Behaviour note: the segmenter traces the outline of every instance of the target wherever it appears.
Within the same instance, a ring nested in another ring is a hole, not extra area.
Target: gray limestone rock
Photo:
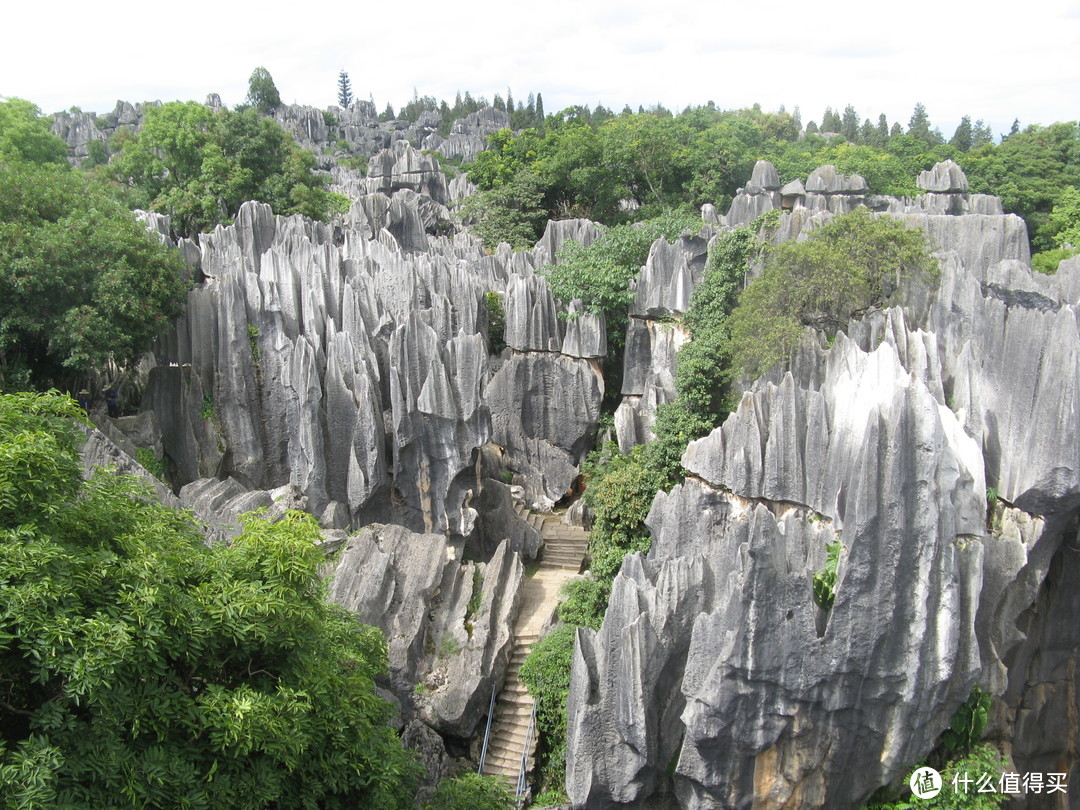
[[[849,176],[839,174],[833,165],[825,165],[814,170],[809,176],[806,182],[805,187],[807,193],[826,194],[864,194],[869,190],[864,178],[856,174]]]
[[[390,194],[401,189],[409,189],[426,195],[442,205],[447,205],[450,201],[445,177],[440,171],[436,160],[423,154],[404,141],[396,141],[392,148],[383,151],[373,157],[369,163],[368,177],[378,183],[378,189],[384,193]]]
[[[480,719],[487,713],[492,687],[503,679],[513,644],[512,627],[517,614],[524,569],[519,555],[511,551],[507,541],[502,541],[488,563],[469,563],[458,567],[456,581],[443,591],[442,610],[436,610],[434,623],[441,626],[441,635],[436,646],[436,661],[426,680],[435,687],[423,696],[421,712],[426,721],[442,732],[465,738],[472,736]],[[479,606],[473,614],[469,609],[469,602],[475,598],[479,588]]]
[[[510,629],[516,617],[523,567],[519,555],[509,550],[509,543],[501,543],[488,563],[461,564],[443,535],[417,535],[400,526],[372,524],[346,540],[328,573],[330,599],[355,612],[360,620],[383,629],[389,641],[390,681],[397,698],[404,704],[420,703],[416,708],[426,723],[454,736],[468,738],[485,712],[492,687],[504,677],[512,641]],[[470,611],[476,587],[480,588],[479,607]],[[426,685],[422,691],[414,688],[419,683]]]
[[[505,323],[504,340],[508,346],[518,351],[560,352],[563,340],[554,300],[543,276],[534,275],[527,277],[514,276],[509,282],[504,302]]]
[[[755,164],[749,185],[769,191],[774,191],[781,188],[779,176],[775,167],[772,163],[766,160],[758,160]]]
[[[707,253],[708,242],[706,238],[684,234],[672,244],[661,238],[653,243],[646,263],[637,278],[634,287],[635,297],[630,309],[631,317],[656,319],[684,313],[689,309],[690,296],[694,287],[703,274]]]
[[[1077,659],[1075,639],[1048,642],[1048,627],[1073,609],[1056,584],[1074,576],[1064,544],[1072,542],[1080,496],[1072,381],[1080,379],[1077,306],[1079,262],[1054,278],[1030,274],[1023,224],[996,213],[975,214],[954,176],[951,189],[927,193],[926,200],[880,202],[887,214],[928,233],[941,250],[941,287],[904,291],[905,309],[868,314],[826,346],[808,338],[796,353],[788,371],[756,382],[724,425],[688,448],[682,463],[694,476],[668,494],[658,493],[647,522],[655,540],[647,558],[626,557],[600,632],[578,631],[569,702],[567,788],[576,807],[641,803],[660,792],[674,792],[681,808],[858,806],[877,786],[896,779],[929,750],[975,682],[1003,698],[1002,730],[1028,763],[1045,767],[1076,733],[1063,707],[1076,691],[1059,673]],[[642,324],[628,332],[627,393],[619,429],[640,430],[635,411],[644,397],[648,334]],[[825,195],[856,201],[858,188],[819,173],[814,185],[825,205],[796,209],[781,219],[782,238],[791,238],[838,210]],[[835,603],[829,611],[814,605],[812,575],[824,565],[824,545],[836,539],[842,544]],[[1006,506],[988,518],[984,495],[990,484]],[[1054,770],[1077,767],[1070,754]],[[1044,667],[1035,649],[1050,650]]]
[[[926,191],[938,193],[962,193],[968,190],[968,182],[966,176],[960,166],[950,159],[938,163],[931,169],[920,173],[916,181],[917,187]]]
[[[581,358],[602,358],[607,356],[607,346],[606,323],[603,313],[597,314],[585,311],[579,299],[570,302],[567,313],[568,317],[565,323],[565,334],[562,344],[561,351],[564,355]]]
[[[492,419],[492,440],[504,448],[513,461],[513,467],[527,475],[527,498],[530,503],[549,506],[563,497],[578,474],[578,467],[591,447],[599,417],[604,385],[599,368],[591,361],[547,353],[513,354],[495,373],[486,388],[485,397]]]
[[[586,219],[569,219],[565,220],[549,220],[546,226],[544,234],[536,245],[537,253],[541,248],[545,257],[542,263],[557,263],[557,254],[559,249],[565,241],[575,241],[585,246],[589,245],[601,235],[601,228],[595,223]]]
[[[690,445],[683,464],[702,479],[658,495],[648,521],[656,541],[647,560],[627,559],[617,579],[605,623],[597,635],[580,630],[571,690],[568,788],[575,805],[640,800],[655,788],[670,757],[678,753],[675,784],[682,807],[737,806],[753,795],[781,803],[797,795],[800,806],[853,804],[902,771],[945,726],[980,671],[974,624],[984,547],[977,541],[956,547],[955,537],[981,535],[983,488],[978,454],[954,418],[919,381],[910,379],[887,344],[871,355],[838,340],[821,391],[802,387],[791,377],[745,396],[737,412],[708,438]],[[844,547],[835,604],[824,622],[811,598],[810,576],[824,564],[824,545],[839,535]],[[860,689],[846,690],[836,672],[860,672]],[[910,481],[921,482],[907,497],[894,497]],[[873,611],[880,603],[894,606],[891,612]]]

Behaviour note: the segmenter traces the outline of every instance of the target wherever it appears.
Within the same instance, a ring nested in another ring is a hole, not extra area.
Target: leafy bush
[[[581,300],[586,311],[606,315],[609,341],[621,346],[626,322],[626,308],[634,299],[629,286],[647,260],[651,246],[661,237],[673,242],[684,230],[699,231],[701,219],[684,213],[668,212],[656,218],[633,225],[619,225],[606,229],[601,236],[587,247],[572,241],[565,242],[558,253],[559,264],[547,266],[543,271],[553,295],[562,301]]]
[[[587,483],[584,498],[594,512],[593,527],[590,537],[591,570],[598,579],[611,583],[625,554],[648,550],[651,545],[651,536],[644,523],[656,492],[670,484],[670,480],[651,462],[649,446],[637,446],[624,455],[609,445],[598,453],[594,453],[583,468]]]
[[[561,588],[564,599],[559,605],[557,611],[558,618],[570,626],[581,626],[599,629],[605,613],[610,592],[610,583],[603,583],[594,576],[572,579]]]
[[[148,472],[160,480],[164,480],[165,474],[165,465],[163,460],[157,457],[151,449],[144,447],[136,447],[135,460]]]
[[[942,734],[941,743],[946,751],[965,753],[972,751],[981,740],[987,723],[991,706],[991,696],[976,686],[965,703],[958,708],[951,719],[949,728]]]
[[[763,273],[744,290],[729,320],[733,372],[752,378],[787,358],[798,342],[806,325],[833,333],[856,314],[885,303],[901,283],[913,279],[935,280],[938,272],[937,261],[930,256],[925,235],[886,217],[875,217],[861,207],[812,231],[807,241],[782,243],[769,251]]]
[[[909,799],[882,803],[872,801],[867,806],[867,810],[922,810],[929,807],[938,810],[994,810],[1002,805],[1009,797],[1001,793],[978,792],[974,782],[968,784],[965,792],[963,779],[968,778],[974,780],[985,774],[991,775],[996,785],[1001,773],[1005,772],[1007,765],[998,752],[988,746],[979,746],[963,757],[949,761],[940,771],[942,782],[942,791],[936,798],[924,800],[913,797]],[[902,789],[905,794],[909,793],[908,785],[911,775],[923,765],[915,767],[904,779]],[[959,790],[954,789],[953,780],[958,777]]]
[[[462,204],[461,217],[472,233],[480,239],[488,250],[493,250],[502,242],[507,242],[513,249],[526,249],[532,247],[542,234],[546,216],[541,207],[543,193],[540,181],[535,175],[524,173],[509,183],[468,197]]]
[[[1056,273],[1060,263],[1066,259],[1071,258],[1080,254],[1080,248],[1057,248],[1033,254],[1031,258],[1032,269],[1045,274],[1052,274]]]
[[[467,772],[460,775],[440,782],[433,796],[424,806],[424,810],[512,810],[516,805],[515,799],[500,777]]]
[[[135,479],[101,470],[85,483],[80,475],[78,406],[66,396],[0,395],[0,582],[5,583],[0,625],[0,801],[4,807],[366,807],[391,809],[408,806],[419,768],[389,725],[392,707],[376,695],[374,682],[388,666],[383,634],[325,600],[318,526],[310,516],[294,512],[275,525],[254,516],[243,517],[243,533],[230,545],[206,546],[191,517],[158,505]]]
[[[110,176],[133,192],[137,206],[169,213],[174,233],[190,237],[234,216],[245,201],[257,200],[271,204],[276,214],[299,214],[326,221],[331,211],[332,201],[325,189],[326,177],[313,172],[316,163],[313,153],[301,149],[274,119],[263,117],[253,108],[214,111],[194,102],[173,102],[147,109],[144,125],[139,133],[125,139],[120,150],[107,169]]]
[[[521,668],[519,675],[536,701],[537,727],[544,747],[539,768],[542,786],[561,789],[564,781],[566,749],[566,708],[576,628],[563,623],[537,641]]]
[[[500,295],[496,292],[490,291],[485,294],[485,303],[487,312],[490,347],[493,354],[500,354],[506,346],[505,339],[505,313]]]
[[[830,610],[834,603],[839,557],[842,547],[841,542],[837,541],[826,545],[827,553],[827,559],[823,568],[814,574],[812,582],[813,597],[815,604],[825,610]]]
[[[181,313],[186,294],[185,265],[176,250],[159,244],[101,182],[88,179],[65,165],[27,163],[0,158],[0,265],[6,269],[0,278],[0,365],[31,369],[39,386],[71,386],[70,376],[113,359],[123,367],[132,363],[145,351],[154,337]]]

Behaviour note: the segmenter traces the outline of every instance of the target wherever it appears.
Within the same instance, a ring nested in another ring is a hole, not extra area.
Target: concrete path
[[[503,777],[512,788],[516,788],[522,763],[526,762],[526,773],[531,772],[536,745],[536,732],[529,729],[535,701],[519,678],[520,667],[557,606],[559,591],[566,582],[581,571],[589,536],[582,528],[561,524],[561,515],[542,516],[525,512],[526,518],[540,529],[544,540],[540,553],[541,561],[539,569],[524,581],[519,612],[514,628],[514,644],[503,690],[497,697],[489,744],[483,772]]]

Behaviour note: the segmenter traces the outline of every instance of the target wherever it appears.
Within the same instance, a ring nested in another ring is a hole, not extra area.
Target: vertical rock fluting
[[[789,371],[758,381],[722,427],[689,447],[682,462],[692,475],[669,494],[658,494],[647,522],[655,540],[650,554],[625,559],[600,631],[579,630],[569,700],[567,789],[575,806],[637,805],[659,792],[687,808],[855,806],[929,752],[975,683],[1003,698],[993,734],[1010,740],[1017,770],[1076,772],[1076,635],[1053,626],[1076,621],[1068,585],[1075,577],[1075,539],[1080,490],[1076,384],[1080,377],[1080,262],[1064,265],[1056,278],[1031,276],[1022,221],[950,203],[952,214],[897,203],[892,214],[927,232],[942,252],[942,281],[936,293],[907,291],[906,308],[869,314],[827,349],[809,338],[793,356]],[[812,600],[812,580],[834,538],[842,543],[835,602],[827,612]],[[966,194],[947,165],[924,180],[941,194]],[[855,195],[850,183],[832,182],[825,172],[806,193]],[[985,493],[989,485],[1006,504],[988,523]]]
[[[539,268],[548,260],[548,249],[566,239],[587,239],[595,227],[582,220],[554,228],[534,251],[486,255],[471,237],[435,238],[424,232],[423,212],[432,199],[403,186],[390,197],[380,194],[361,197],[338,232],[300,217],[275,217],[267,205],[245,203],[233,224],[200,237],[197,261],[203,281],[190,293],[188,312],[158,345],[145,405],[161,417],[163,451],[174,463],[178,485],[207,477],[231,478],[247,489],[270,490],[292,483],[307,497],[309,510],[337,529],[374,520],[399,522],[415,530],[469,536],[475,527],[475,506],[483,485],[475,467],[479,449],[492,439],[504,447],[508,461],[535,503],[552,504],[570,487],[595,431],[603,387],[596,359],[606,351],[602,319],[584,314],[566,332]],[[429,185],[431,167],[403,146],[387,156],[377,183]],[[496,292],[504,303],[509,354],[492,368],[488,350],[486,294]]]

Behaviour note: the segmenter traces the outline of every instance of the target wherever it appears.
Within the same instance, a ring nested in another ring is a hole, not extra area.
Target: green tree
[[[853,143],[858,140],[859,132],[859,124],[857,112],[853,106],[848,103],[843,113],[840,130],[841,135],[848,141]]]
[[[299,213],[324,221],[331,212],[331,199],[324,188],[325,178],[314,173],[314,155],[299,148],[275,120],[261,116],[254,108],[215,111],[194,102],[175,102],[148,109],[141,132],[124,140],[122,150],[109,167],[109,174],[132,192],[135,204],[169,214],[175,234],[190,236],[231,219],[247,199],[268,202],[279,215]]]
[[[1050,224],[1056,230],[1055,239],[1058,246],[1075,248],[1080,247],[1080,191],[1075,187],[1069,186],[1062,190],[1058,202],[1053,208],[1050,215]]]
[[[0,396],[0,580],[5,592],[0,614],[0,798],[1,807],[367,807],[392,809],[408,806],[418,769],[388,724],[392,707],[374,693],[374,679],[386,670],[386,646],[381,633],[325,599],[318,528],[312,517],[293,512],[276,525],[248,515],[241,536],[231,545],[207,546],[190,517],[158,505],[131,479],[101,470],[85,483],[80,476],[76,404],[57,394]]]
[[[1043,126],[1032,125],[1011,135],[996,146],[989,145],[973,150],[962,157],[961,164],[968,175],[972,192],[998,194],[1006,211],[1020,215],[1027,221],[1033,252],[1049,250],[1056,246],[1055,237],[1058,227],[1050,216],[1066,187],[1080,187],[1080,129],[1074,121]]]
[[[64,166],[53,164],[24,164],[0,159],[0,266],[6,269],[0,276],[0,374],[5,376],[29,368],[37,385],[72,385],[75,375],[112,358],[121,365],[131,364],[147,349],[151,340],[179,314],[185,297],[184,264],[175,250],[162,245],[100,184]]]
[[[281,105],[280,95],[271,75],[264,67],[256,67],[249,78],[246,102],[263,115],[272,116]]]
[[[343,69],[340,70],[338,81],[338,98],[339,106],[343,108],[347,108],[352,104],[353,96],[350,79],[348,73]]]
[[[923,103],[917,103],[909,122],[907,134],[923,142],[928,146],[934,146],[943,142],[943,138],[938,130],[931,130],[929,118]]]
[[[974,135],[973,128],[970,116],[964,115],[962,119],[949,143],[959,150],[965,152],[971,149],[974,144]]]
[[[862,207],[812,231],[806,241],[781,243],[769,252],[763,272],[743,292],[729,322],[733,372],[752,378],[789,356],[807,326],[833,333],[858,313],[885,303],[900,284],[913,279],[935,279],[938,267],[935,260],[930,256],[925,235],[886,217],[875,217]]]
[[[40,115],[40,110],[28,101],[14,98],[0,102],[0,161],[12,161],[38,163],[64,163],[67,155],[66,143],[50,133],[50,120]]]

